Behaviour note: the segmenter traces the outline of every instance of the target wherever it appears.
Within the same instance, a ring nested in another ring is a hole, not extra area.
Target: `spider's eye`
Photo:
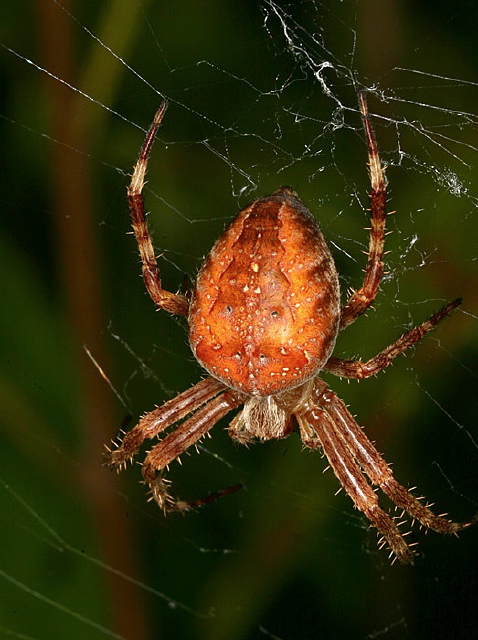
[[[280,315],[279,312],[280,311],[274,310],[273,311],[272,310],[270,314],[271,316],[272,317],[278,317]]]
[[[230,314],[231,314],[233,310],[232,306],[228,305],[225,308],[225,313]]]
[[[265,361],[267,358],[268,357],[264,354],[260,354],[259,357],[259,358],[261,361]]]

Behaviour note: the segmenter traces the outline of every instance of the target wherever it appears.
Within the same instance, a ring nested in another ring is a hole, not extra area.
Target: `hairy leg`
[[[342,310],[340,324],[341,330],[352,323],[373,303],[379,287],[383,271],[383,260],[386,214],[385,210],[386,202],[386,182],[384,172],[379,155],[375,138],[369,117],[366,99],[363,93],[359,93],[359,105],[363,121],[368,150],[369,166],[369,174],[371,183],[370,200],[370,223],[371,221],[368,257],[363,285],[354,292]]]
[[[224,384],[211,377],[208,377],[151,412],[145,414],[134,428],[126,434],[121,444],[112,450],[107,446],[103,461],[103,465],[119,470],[127,464],[133,457],[145,439],[154,437],[168,427],[200,407],[226,388]]]
[[[336,476],[356,506],[369,519],[372,524],[387,541],[393,554],[402,562],[413,562],[413,552],[406,543],[395,521],[384,511],[379,507],[377,496],[357,465],[350,450],[341,437],[337,435],[336,428],[331,418],[326,411],[319,408],[309,401],[308,405],[297,415],[302,439],[305,445],[311,448],[318,449],[322,448]]]
[[[179,294],[174,294],[162,288],[160,274],[152,242],[146,221],[142,191],[145,181],[145,177],[149,155],[153,144],[156,133],[161,123],[168,106],[167,102],[163,102],[156,114],[153,122],[147,133],[137,162],[135,166],[128,192],[128,198],[134,232],[141,258],[143,279],[148,292],[154,303],[170,313],[187,316],[189,303],[186,298]]]
[[[429,332],[444,318],[459,306],[462,301],[460,297],[446,305],[429,319],[405,333],[393,344],[368,361],[364,362],[360,360],[348,360],[332,357],[325,364],[324,369],[340,377],[362,379],[376,374],[386,367],[399,355],[422,339]]]
[[[190,447],[198,442],[219,420],[233,409],[239,406],[244,401],[242,396],[228,391],[224,391],[208,402],[186,421],[155,446],[148,454],[143,465],[143,473],[144,481],[150,486],[153,498],[163,510],[186,510],[190,507],[187,503],[176,501],[169,495],[167,488],[168,482],[162,477],[160,472]]]
[[[317,380],[316,403],[325,410],[335,426],[334,431],[348,449],[373,484],[377,486],[392,500],[394,504],[406,511],[411,517],[419,521],[423,526],[441,533],[455,533],[470,524],[463,524],[455,523],[443,517],[436,515],[405,488],[396,481],[389,466],[378,452],[337,395],[328,389],[322,381]]]

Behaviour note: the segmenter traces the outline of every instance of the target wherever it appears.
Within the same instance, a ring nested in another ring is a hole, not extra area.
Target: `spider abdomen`
[[[200,270],[191,302],[189,315],[190,343],[197,359],[208,372],[231,387],[255,395],[270,395],[298,385],[318,372],[331,354],[338,329],[340,307],[338,278],[332,256],[314,219],[292,190],[283,188],[268,197],[257,200],[239,213],[215,244]]]

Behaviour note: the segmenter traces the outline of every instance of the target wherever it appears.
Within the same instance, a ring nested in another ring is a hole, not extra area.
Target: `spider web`
[[[193,278],[201,260],[230,218],[251,200],[289,184],[318,218],[338,265],[343,293],[360,284],[368,238],[366,153],[356,98],[357,89],[365,89],[390,190],[386,274],[374,308],[339,337],[336,355],[369,358],[449,300],[463,295],[464,305],[418,347],[379,377],[359,383],[327,378],[386,457],[400,482],[412,486],[456,520],[470,519],[476,509],[477,437],[477,190],[473,170],[477,162],[476,13],[472,4],[460,7],[424,2],[412,9],[401,3],[312,2],[200,3],[60,2],[39,1],[36,12],[19,2],[2,7],[10,32],[2,34],[4,92],[0,108],[4,184],[2,228],[2,393],[0,634],[18,638],[203,638],[418,637],[469,636],[476,614],[476,530],[465,531],[458,541],[413,529],[421,554],[414,567],[391,566],[385,553],[377,550],[375,533],[343,493],[333,496],[339,484],[318,454],[303,452],[298,437],[246,448],[233,445],[220,425],[200,450],[169,469],[175,492],[190,500],[241,482],[243,489],[193,514],[164,518],[146,498],[136,464],[116,479],[100,467],[102,445],[141,414],[196,382],[202,373],[190,355],[183,323],[154,311],[141,283],[125,202],[125,185],[149,122],[164,96],[171,104],[151,157],[146,196],[165,287],[174,290]]]

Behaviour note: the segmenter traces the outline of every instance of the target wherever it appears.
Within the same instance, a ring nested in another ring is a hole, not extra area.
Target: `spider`
[[[141,471],[155,501],[164,510],[187,510],[190,504],[173,500],[162,470],[203,437],[227,413],[242,407],[229,424],[229,436],[240,443],[283,438],[298,428],[304,446],[324,453],[337,478],[355,504],[382,536],[378,546],[389,545],[391,557],[410,563],[416,553],[405,540],[395,519],[379,506],[374,484],[398,507],[427,528],[442,533],[455,533],[469,524],[458,524],[434,513],[395,479],[391,470],[343,403],[319,376],[322,370],[341,377],[361,379],[377,374],[431,330],[462,303],[457,298],[368,361],[342,359],[332,356],[337,334],[364,313],[374,301],[382,278],[386,214],[386,181],[370,119],[365,94],[359,93],[358,98],[368,151],[371,223],[368,256],[363,283],[341,308],[338,276],[332,255],[315,220],[292,189],[283,187],[266,197],[258,199],[242,210],[217,240],[199,271],[194,289],[188,296],[164,290],[147,225],[142,194],[150,151],[168,105],[163,101],[145,138],[127,193],[132,223],[141,259],[143,279],[148,293],[159,309],[188,318],[190,348],[209,376],[142,417],[137,425],[104,454],[104,465],[119,471],[132,459],[145,439],[152,439],[172,425],[183,422],[150,450],[145,459]]]

